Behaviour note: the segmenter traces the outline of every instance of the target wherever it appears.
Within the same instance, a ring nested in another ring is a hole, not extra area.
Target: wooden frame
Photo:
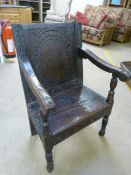
[[[120,68],[115,67],[104,61],[88,50],[84,51],[82,48],[81,33],[81,28],[79,24],[71,23],[63,23],[61,24],[43,24],[21,25],[12,25],[13,29],[21,75],[29,119],[30,127],[32,135],[38,134],[39,135],[45,150],[45,156],[47,163],[47,169],[50,173],[54,169],[53,156],[53,147],[67,138],[101,118],[102,118],[102,126],[99,132],[99,136],[104,136],[109,117],[114,101],[114,91],[117,85],[117,80],[126,81],[130,78],[127,72],[123,72]],[[104,97],[83,85],[83,58],[88,59],[94,64],[101,69],[112,74],[112,76],[109,93],[107,98]]]
[[[131,7],[131,0],[128,0],[126,7],[128,9],[130,9]]]
[[[92,40],[87,37],[83,36],[82,35],[82,40],[85,41],[89,42],[90,43],[96,44],[101,46],[111,43],[113,33],[114,29],[115,28],[107,28],[109,29],[104,29],[104,32],[103,32],[101,40]],[[86,36],[86,33],[85,34]]]
[[[127,0],[121,0],[120,4],[115,4],[111,3],[111,0],[107,0],[107,5],[111,7],[125,7],[127,3]]]

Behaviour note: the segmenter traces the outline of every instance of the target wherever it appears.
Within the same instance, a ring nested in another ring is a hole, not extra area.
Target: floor
[[[57,145],[54,149],[54,158],[55,168],[52,174],[55,175],[125,175],[131,175],[131,109],[131,91],[125,83],[119,82],[116,90],[114,107],[111,115],[106,134],[104,138],[99,137],[97,133],[101,125],[101,121],[99,121],[89,127],[74,135],[60,144]],[[4,63],[5,64],[0,64],[0,175],[49,175],[45,168],[46,164],[44,156],[44,151],[38,136],[31,137],[30,133],[28,119],[26,109],[23,92],[21,84],[17,61],[16,60],[12,60]],[[103,59],[113,64],[119,66],[120,61],[131,60],[131,43],[125,44],[114,43],[101,48],[97,46],[86,44],[84,42],[83,47],[87,48],[91,50]],[[100,70],[87,60],[84,60],[84,84],[94,89],[105,96],[106,96],[109,89],[109,84],[111,77],[111,75]]]

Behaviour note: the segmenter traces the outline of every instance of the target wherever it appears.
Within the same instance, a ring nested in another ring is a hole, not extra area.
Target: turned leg
[[[48,152],[45,152],[45,155],[47,163],[47,170],[48,172],[52,172],[54,168],[53,157],[52,151]]]
[[[109,90],[108,96],[106,100],[107,103],[111,105],[111,109],[112,108],[114,101],[114,97],[115,91],[114,91],[117,85],[117,76],[113,74],[112,77],[110,84],[110,92]],[[103,118],[102,122],[102,126],[99,132],[100,137],[101,136],[104,136],[106,127],[108,123],[109,115],[107,115]]]
[[[30,119],[29,117],[29,121],[31,134],[33,136],[37,134],[36,130],[31,120]]]
[[[104,117],[102,121],[102,125],[100,130],[99,133],[100,136],[104,136],[105,134],[106,127],[108,123],[109,115],[108,115]]]
[[[45,157],[47,162],[47,166],[46,167],[48,172],[52,172],[54,168],[53,158],[52,149],[53,151],[53,146],[52,142],[51,133],[48,123],[48,119],[47,116],[43,115],[43,114],[40,110],[41,117],[43,121],[43,140],[42,138],[43,142],[43,146],[45,150]]]

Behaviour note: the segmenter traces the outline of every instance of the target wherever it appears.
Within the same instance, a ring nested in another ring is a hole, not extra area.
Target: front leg
[[[52,150],[48,151],[45,151],[45,155],[47,163],[47,167],[46,167],[48,172],[52,172],[54,168],[53,157]]]
[[[99,133],[100,136],[104,136],[105,134],[106,127],[108,123],[109,115],[108,115],[104,117],[102,121],[102,125],[100,130]]]
[[[110,90],[108,94],[108,96],[106,102],[113,106],[114,101],[114,97],[115,91],[114,91],[117,85],[117,80],[118,82],[117,77],[118,76],[113,75],[112,79],[111,80],[110,86]],[[109,115],[108,115],[104,117],[102,121],[102,126],[99,132],[100,137],[101,136],[104,136],[105,134],[106,127],[108,123]]]
[[[43,121],[43,137],[42,141],[43,139],[42,143],[43,141],[43,146],[45,150],[45,157],[47,162],[47,166],[46,167],[48,172],[52,172],[54,168],[53,158],[52,149],[53,151],[52,137],[48,122],[48,116],[43,115],[43,114],[40,110],[41,117]]]

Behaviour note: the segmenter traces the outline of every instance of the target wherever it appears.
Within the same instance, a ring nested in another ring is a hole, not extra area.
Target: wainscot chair
[[[107,123],[108,123],[108,119],[111,112],[114,100],[114,90],[117,85],[117,79],[123,81],[127,81],[129,77],[128,73],[119,68],[118,68],[107,63],[88,50],[82,50],[81,31],[81,26],[76,23],[63,23],[59,24],[38,24],[24,25],[14,24],[13,29],[17,51],[20,70],[25,96],[31,131],[32,135],[38,134],[43,144],[45,151],[45,155],[47,162],[47,169],[50,173],[54,168],[52,151],[54,146],[80,130],[101,118],[103,118],[102,122],[102,126],[99,132],[99,136],[104,136]],[[103,70],[112,74],[112,76],[109,93],[107,99],[87,87],[83,86],[83,58],[89,60],[98,67]]]

